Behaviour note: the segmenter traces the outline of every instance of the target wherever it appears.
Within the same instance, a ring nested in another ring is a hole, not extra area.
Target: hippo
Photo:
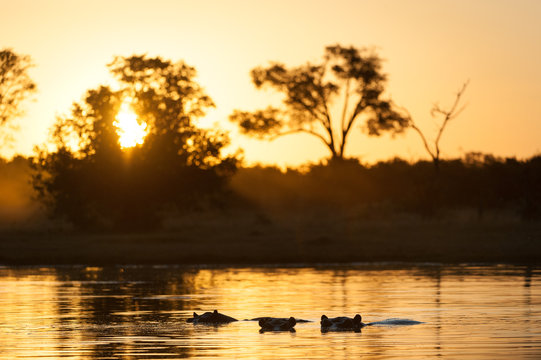
[[[190,318],[186,321],[195,324],[215,324],[213,325],[222,324],[226,324],[232,322],[238,321],[238,320],[229,316],[219,313],[216,309],[212,312],[205,312],[204,314],[200,315],[193,313],[193,318]]]
[[[295,332],[294,326],[295,326],[297,322],[294,317],[286,318],[282,318],[262,317],[264,318],[259,318],[260,332],[271,331],[286,331]]]
[[[361,328],[368,325],[363,323],[361,315],[357,314],[353,318],[345,317],[341,317],[329,318],[325,315],[321,315],[321,332],[334,331],[351,331],[360,332]]]

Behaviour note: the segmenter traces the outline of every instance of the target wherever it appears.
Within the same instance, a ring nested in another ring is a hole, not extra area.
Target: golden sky
[[[226,118],[234,108],[249,110],[267,106],[276,96],[254,89],[248,73],[254,67],[275,60],[293,66],[320,59],[326,45],[374,46],[385,60],[384,71],[389,77],[387,92],[395,102],[409,109],[417,123],[431,136],[436,127],[429,113],[433,103],[438,101],[442,106],[451,105],[455,93],[468,78],[471,82],[463,97],[468,104],[465,111],[449,125],[441,142],[444,157],[456,157],[470,151],[480,151],[505,156],[528,157],[541,152],[541,28],[541,0],[339,0],[327,1],[305,0],[144,1],[132,0],[0,0],[0,48],[9,47],[18,53],[31,55],[36,65],[30,73],[40,89],[35,102],[27,103],[27,115],[19,120],[20,130],[16,133],[13,148],[3,150],[6,157],[16,153],[30,154],[34,145],[46,141],[48,129],[58,114],[68,114],[72,102],[80,100],[86,90],[111,81],[106,65],[117,55],[145,54],[184,61],[198,70],[198,81],[218,105],[203,122],[208,126],[215,124],[232,130],[233,146],[243,148],[246,161],[293,165],[318,160],[329,154],[319,140],[303,135],[290,136],[268,143],[240,136]],[[369,138],[358,130],[351,138],[346,154],[368,162],[398,156],[411,160],[427,157],[420,140],[414,132],[393,139],[388,136]]]

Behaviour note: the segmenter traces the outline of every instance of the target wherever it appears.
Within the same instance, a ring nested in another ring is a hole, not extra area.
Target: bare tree
[[[442,116],[442,121],[438,129],[436,136],[432,142],[429,141],[423,132],[414,121],[412,117],[406,109],[402,110],[408,114],[407,116],[409,123],[409,127],[418,133],[422,140],[424,147],[432,159],[434,165],[437,172],[439,171],[440,155],[441,155],[440,142],[443,133],[448,123],[459,115],[464,109],[466,105],[460,106],[460,101],[469,83],[467,80],[456,94],[453,105],[447,110],[442,108],[437,104],[434,105],[431,111],[431,116],[433,117]]]

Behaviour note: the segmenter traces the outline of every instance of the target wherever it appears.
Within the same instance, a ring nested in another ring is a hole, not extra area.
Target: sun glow
[[[144,122],[139,122],[135,113],[131,108],[129,99],[126,99],[121,105],[120,109],[113,124],[117,129],[117,133],[119,136],[119,143],[122,148],[128,148],[133,147],[144,142],[144,139],[147,134],[147,124]]]

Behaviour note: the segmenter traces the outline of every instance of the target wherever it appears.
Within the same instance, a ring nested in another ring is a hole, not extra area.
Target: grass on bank
[[[214,214],[199,215],[178,219],[170,224],[167,230],[150,233],[104,233],[3,231],[0,235],[0,264],[18,265],[57,264],[237,264],[371,262],[391,261],[461,263],[466,262],[497,263],[520,263],[537,264],[541,258],[541,222],[506,221],[499,219],[480,221],[453,219],[426,220],[406,217],[392,221],[360,221],[338,216],[325,219],[315,215],[311,217],[301,214],[272,218],[254,214],[248,215],[223,216]]]

